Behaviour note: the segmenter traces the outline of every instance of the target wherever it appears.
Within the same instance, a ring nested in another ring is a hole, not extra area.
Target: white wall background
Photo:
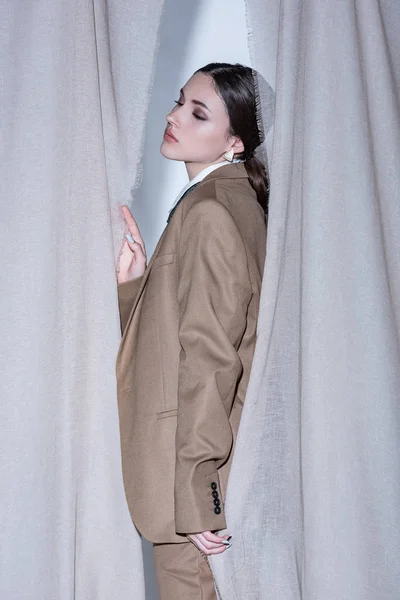
[[[166,0],[160,33],[160,45],[156,68],[154,84],[148,116],[142,164],[142,178],[139,188],[133,192],[132,211],[139,224],[146,246],[149,258],[153,251],[160,235],[165,226],[168,213],[177,195],[188,179],[184,163],[166,160],[159,151],[166,122],[165,118],[179,95],[179,90],[197,69],[210,62],[239,62],[243,64],[250,65],[244,0],[205,0],[193,2],[186,0]],[[144,540],[146,588],[146,600],[158,600],[157,588],[154,577],[151,546]]]

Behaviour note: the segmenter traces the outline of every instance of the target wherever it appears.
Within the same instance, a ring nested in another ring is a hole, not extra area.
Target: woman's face
[[[190,177],[193,177],[204,168],[209,165],[221,162],[224,153],[234,147],[235,152],[240,152],[240,149],[236,150],[237,138],[229,136],[230,125],[224,102],[215,90],[212,78],[204,73],[196,73],[189,80],[181,91],[175,107],[167,116],[167,125],[161,147],[161,152],[166,158],[185,162]]]

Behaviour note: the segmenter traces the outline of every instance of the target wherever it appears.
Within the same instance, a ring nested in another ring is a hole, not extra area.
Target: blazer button
[[[212,490],[216,490],[217,488],[217,484],[214,482],[211,483],[211,488]]]
[[[216,506],[214,510],[214,513],[218,515],[221,513],[221,508],[220,506]]]
[[[212,493],[213,498],[218,498],[219,496],[218,491],[214,490]]]
[[[217,498],[214,499],[214,504],[216,507],[220,506],[220,500]]]

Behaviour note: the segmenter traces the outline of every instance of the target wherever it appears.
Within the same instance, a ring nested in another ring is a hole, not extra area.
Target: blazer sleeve
[[[123,333],[131,311],[132,309],[141,284],[142,277],[138,278],[118,285],[118,298],[120,317],[121,327],[121,331],[123,335]]]
[[[252,293],[245,248],[239,231],[229,211],[215,199],[197,201],[189,210],[182,226],[178,265],[179,337],[181,348],[179,364],[178,407],[176,443],[175,498],[175,520],[177,533],[185,534],[226,528],[226,524],[218,470],[228,459],[233,446],[233,437],[229,418],[242,368],[237,349],[245,331],[247,310]]]

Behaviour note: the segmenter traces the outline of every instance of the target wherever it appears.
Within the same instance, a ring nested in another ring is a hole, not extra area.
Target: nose
[[[167,116],[166,119],[168,125],[177,127],[178,125],[176,117],[171,111]]]

